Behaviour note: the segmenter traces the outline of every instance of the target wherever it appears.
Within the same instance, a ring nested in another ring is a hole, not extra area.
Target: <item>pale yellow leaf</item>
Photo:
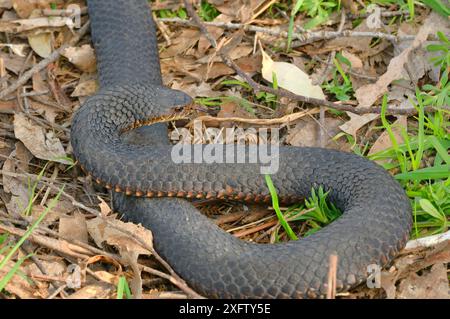
[[[325,99],[325,96],[320,86],[312,84],[312,81],[308,75],[299,68],[293,64],[285,62],[274,62],[269,55],[265,53],[261,47],[263,57],[262,64],[262,74],[264,79],[272,83],[274,74],[275,74],[278,86],[298,95],[320,99]]]

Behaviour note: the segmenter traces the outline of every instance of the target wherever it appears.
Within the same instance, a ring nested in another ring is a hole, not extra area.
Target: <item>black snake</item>
[[[99,92],[87,100],[74,117],[71,134],[71,140],[75,155],[79,162],[98,182],[115,191],[116,208],[132,221],[141,223],[153,231],[155,248],[191,286],[207,296],[231,298],[242,297],[322,297],[327,290],[328,259],[331,254],[338,255],[337,290],[343,291],[361,283],[367,278],[367,265],[376,264],[382,266],[389,262],[406,243],[412,222],[410,203],[402,188],[383,168],[357,155],[327,149],[315,148],[279,147],[279,171],[271,176],[280,198],[287,201],[309,195],[312,189],[322,185],[330,193],[329,198],[344,214],[324,229],[301,240],[271,245],[256,244],[239,240],[221,230],[200,213],[185,199],[167,197],[215,197],[261,201],[268,198],[269,193],[264,177],[260,172],[260,163],[193,163],[175,164],[172,159],[166,124],[160,123],[124,133],[124,129],[137,123],[166,114],[174,107],[188,104],[191,100],[186,94],[164,87],[162,83],[155,26],[146,0],[89,0],[88,7],[91,20],[92,36],[97,56],[101,88]]]

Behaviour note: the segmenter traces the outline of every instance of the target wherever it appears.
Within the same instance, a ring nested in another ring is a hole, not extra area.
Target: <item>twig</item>
[[[432,247],[446,241],[450,241],[450,231],[447,231],[446,233],[440,234],[430,236],[413,240],[409,241],[406,245],[405,250],[407,250],[419,248],[423,248]]]
[[[381,32],[361,31],[343,30],[341,31],[306,31],[302,33],[294,32],[292,35],[292,39],[298,40],[296,45],[305,45],[313,42],[332,39],[340,37],[369,37],[385,39],[396,42],[415,39],[413,35],[402,35],[400,36]],[[247,24],[224,22],[202,22],[203,25],[209,27],[217,27],[229,30],[242,30],[252,32],[262,33],[277,37],[288,38],[288,32],[286,31],[274,29]],[[158,21],[196,27],[200,28],[191,14],[194,21],[177,18],[160,18]]]
[[[83,25],[83,26],[69,42],[53,52],[49,57],[44,59],[34,66],[20,77],[18,79],[16,82],[4,90],[0,92],[0,100],[6,98],[10,94],[16,91],[19,87],[23,85],[31,79],[34,74],[44,69],[51,63],[55,62],[61,55],[64,50],[69,47],[76,45],[89,29],[90,22],[89,21]]]
[[[230,122],[237,122],[250,124],[257,125],[276,125],[290,123],[295,121],[305,116],[319,113],[318,107],[313,109],[307,110],[299,112],[286,115],[280,118],[268,119],[251,119],[235,117],[224,118],[220,118],[211,116],[201,116],[196,118],[195,120],[202,121],[207,121]]]
[[[282,88],[276,89],[260,84],[255,81],[240,68],[230,57],[220,50],[218,50],[218,54],[226,65],[230,67],[252,87],[254,91],[270,93],[281,97],[285,97],[295,101],[311,104],[317,106],[325,106],[336,110],[350,112],[357,114],[368,114],[370,113],[381,114],[381,107],[373,107],[355,108],[351,103],[346,103],[332,102],[325,100],[298,95]],[[208,31],[188,0],[184,0],[185,6],[195,25],[200,29],[202,33],[208,40],[213,48],[218,49],[217,43]],[[403,109],[388,107],[386,110],[386,114],[393,115],[412,115],[417,114],[416,108],[403,108]],[[436,108],[432,106],[425,107],[425,111],[430,112],[436,111]],[[443,107],[441,108],[450,110],[448,107]]]
[[[329,265],[328,280],[327,299],[335,299],[336,295],[336,286],[337,268],[338,256],[333,254],[329,256]]]

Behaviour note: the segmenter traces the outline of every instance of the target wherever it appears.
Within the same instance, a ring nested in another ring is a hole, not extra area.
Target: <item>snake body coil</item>
[[[412,221],[409,201],[400,185],[378,165],[353,154],[317,148],[279,147],[279,171],[271,177],[281,198],[288,199],[309,196],[311,189],[321,185],[330,192],[330,200],[344,212],[340,218],[319,232],[298,241],[272,245],[262,245],[240,241],[219,229],[185,200],[176,198],[142,198],[138,197],[207,196],[262,200],[268,198],[268,190],[263,176],[259,170],[261,163],[229,164],[202,163],[176,164],[171,159],[172,146],[168,142],[166,125],[158,124],[121,135],[122,130],[133,123],[166,113],[171,107],[188,104],[191,98],[181,92],[162,87],[156,34],[147,1],[105,0],[90,0],[88,3],[92,26],[92,37],[97,53],[101,90],[84,104],[74,117],[71,136],[74,153],[81,165],[100,182],[116,191],[115,198],[116,208],[132,221],[141,223],[153,231],[155,248],[189,284],[203,294],[213,297],[319,297],[326,293],[329,255],[338,254],[337,289],[343,291],[365,281],[369,264],[386,265],[403,246],[407,240]]]

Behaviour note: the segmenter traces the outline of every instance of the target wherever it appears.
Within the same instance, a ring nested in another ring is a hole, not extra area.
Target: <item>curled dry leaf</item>
[[[152,247],[153,239],[151,232],[143,227],[131,223],[127,223],[111,218],[106,219],[97,217],[91,220],[87,221],[88,232],[94,240],[97,246],[101,247],[103,242],[105,242],[118,248],[120,253],[130,251],[135,252],[139,255],[149,255],[152,253],[148,249],[141,246],[136,239],[137,238],[151,247]]]
[[[102,215],[106,217],[107,216],[111,213],[112,210],[111,209],[107,203],[99,196],[97,196],[100,202],[99,207]]]
[[[94,49],[89,45],[87,44],[80,47],[70,47],[66,49],[61,53],[65,57],[73,64],[83,72],[95,72],[96,68],[96,61]]]
[[[88,221],[88,230],[97,245],[101,245],[103,241],[118,248],[119,252],[122,257],[124,262],[130,266],[134,274],[131,284],[131,289],[135,298],[139,298],[142,294],[142,287],[141,272],[137,262],[139,255],[151,255],[152,252],[148,249],[142,246],[136,239],[136,238],[145,243],[152,250],[153,237],[150,231],[140,226],[130,223],[125,223],[121,221],[113,219],[108,219],[108,223],[104,218],[95,218],[95,219]],[[121,231],[120,229],[127,231],[125,232]]]
[[[293,64],[285,62],[274,62],[266,52],[261,48],[263,57],[262,68],[262,74],[264,79],[273,84],[273,76],[275,73],[278,86],[281,87],[298,95],[320,99],[325,99],[325,96],[320,86],[312,84],[312,81],[308,75],[296,66]]]
[[[66,154],[60,140],[55,136],[53,132],[46,132],[45,129],[37,125],[30,120],[22,113],[19,113],[14,115],[14,131],[15,135],[31,152],[35,156],[40,159],[58,162],[63,164],[70,165],[71,163],[65,158]]]

